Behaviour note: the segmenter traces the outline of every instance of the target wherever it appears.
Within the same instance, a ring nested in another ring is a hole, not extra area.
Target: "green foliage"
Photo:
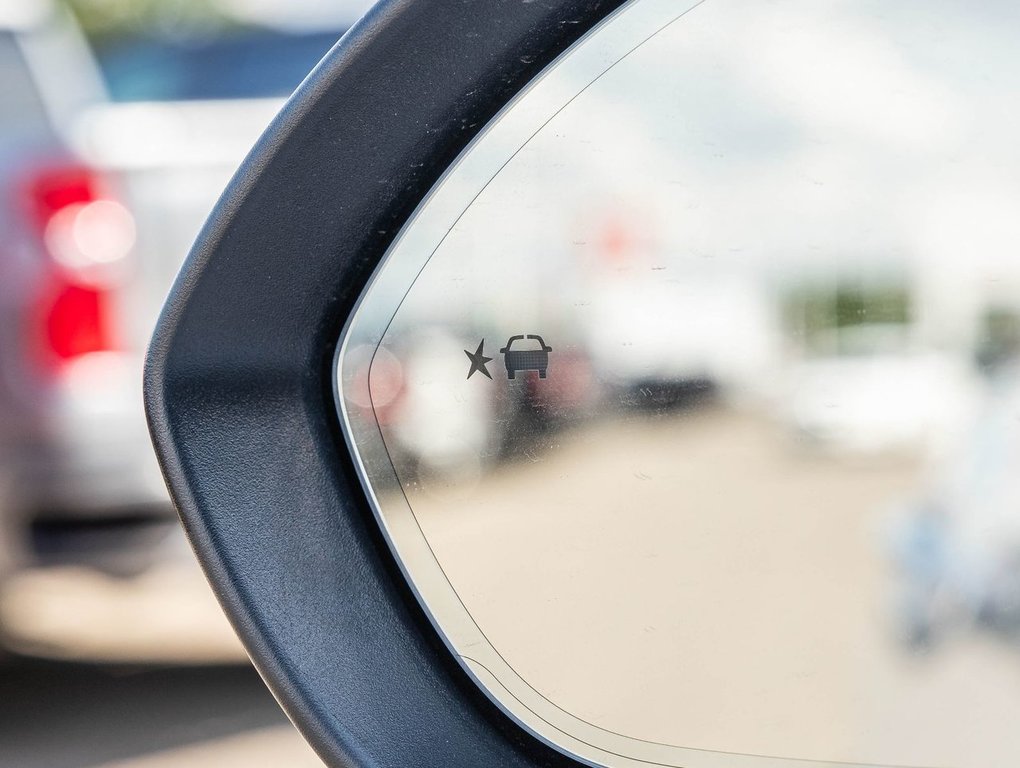
[[[868,323],[885,323],[902,324],[910,321],[910,300],[906,290],[898,286],[880,286],[870,287],[843,284],[826,289],[802,290],[788,297],[786,304],[787,316],[794,319],[808,331],[848,327]]]
[[[224,19],[217,9],[215,0],[61,0],[74,14],[89,37],[101,43],[110,38],[143,33],[148,34],[167,35],[219,27]]]
[[[808,348],[816,351],[838,341],[842,332],[853,328],[876,325],[907,326],[913,319],[911,296],[905,286],[892,283],[869,284],[845,279],[829,285],[807,285],[793,290],[786,295],[782,303],[785,328],[791,337],[799,340]]]

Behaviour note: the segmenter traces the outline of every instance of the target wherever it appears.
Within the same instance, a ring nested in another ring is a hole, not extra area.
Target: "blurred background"
[[[0,766],[318,765],[252,671],[194,562],[170,505],[146,434],[141,401],[142,354],[170,284],[209,211],[239,163],[288,95],[370,3],[356,0],[0,0],[0,640]]]
[[[904,764],[1011,765],[1020,757],[1014,714],[1020,707],[1020,514],[1016,510],[1020,392],[1020,271],[1017,267],[1018,63],[1009,4],[944,1],[882,8],[835,2],[812,14],[808,4],[711,3],[637,54],[551,123],[480,196],[424,271],[379,346],[350,349],[345,398],[382,431],[386,472],[373,478],[382,504],[409,503],[471,614],[536,689],[591,722],[650,740],[726,749],[793,752]],[[0,766],[318,765],[247,663],[183,539],[150,449],[141,407],[141,357],[168,288],[218,194],[284,99],[369,3],[364,0],[0,0]],[[509,381],[500,347],[529,332],[551,345],[546,379],[525,370]],[[465,354],[483,338],[494,380],[465,379]],[[579,626],[598,638],[578,647]]]

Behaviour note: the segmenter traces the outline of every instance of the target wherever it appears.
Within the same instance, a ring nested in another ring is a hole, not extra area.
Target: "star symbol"
[[[486,363],[490,362],[493,358],[484,356],[483,352],[484,338],[478,346],[474,354],[465,349],[464,352],[472,363],[467,376],[468,380],[476,371],[484,374],[487,378],[492,379],[491,375],[486,368]]]

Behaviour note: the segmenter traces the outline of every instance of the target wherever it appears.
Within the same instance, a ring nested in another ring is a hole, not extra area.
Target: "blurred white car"
[[[593,281],[591,289],[591,322],[584,328],[585,344],[599,379],[624,387],[646,391],[673,391],[681,398],[718,389],[735,392],[752,388],[771,358],[777,342],[771,308],[764,294],[749,280],[733,275],[692,272],[643,270],[632,273],[612,273]]]
[[[840,329],[831,354],[809,357],[793,367],[781,407],[785,420],[802,439],[817,446],[855,453],[871,453],[891,450],[929,447],[944,441],[967,417],[974,405],[975,387],[972,373],[964,361],[939,352],[912,347],[902,326],[876,324]]]
[[[441,326],[426,325],[413,335],[401,349],[363,352],[366,364],[372,359],[372,399],[353,393],[355,401],[373,409],[375,419],[380,423],[390,460],[401,478],[431,476],[440,478],[476,476],[498,457],[503,435],[503,424],[495,418],[501,389],[480,384],[481,373],[474,381],[465,377],[468,368],[462,351],[478,344],[467,334],[456,334]],[[490,361],[490,374],[498,374],[494,361]]]

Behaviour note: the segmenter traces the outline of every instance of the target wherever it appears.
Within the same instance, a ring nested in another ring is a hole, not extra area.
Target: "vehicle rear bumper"
[[[143,512],[156,516],[173,516],[173,510],[156,462],[148,453],[149,448],[146,444],[127,442],[120,444],[102,441],[94,454],[80,452],[52,454],[48,449],[35,454],[36,461],[21,465],[15,470],[13,484],[18,506],[28,516],[34,518],[59,517],[117,517],[129,512]]]
[[[116,355],[93,362],[93,370],[70,371],[31,430],[21,434],[15,444],[7,446],[13,500],[21,515],[30,517],[55,516],[106,517],[147,510],[156,515],[172,516],[172,507],[147,433],[141,397],[141,361]]]

